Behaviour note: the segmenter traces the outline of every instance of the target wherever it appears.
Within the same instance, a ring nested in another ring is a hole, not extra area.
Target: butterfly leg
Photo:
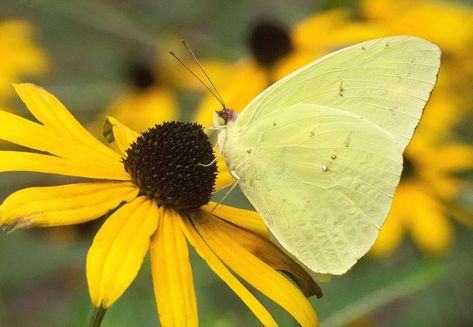
[[[231,185],[229,189],[228,190],[215,206],[212,208],[211,213],[222,203],[235,188],[239,183],[240,182],[240,178],[238,177]],[[232,174],[232,171],[231,172]]]

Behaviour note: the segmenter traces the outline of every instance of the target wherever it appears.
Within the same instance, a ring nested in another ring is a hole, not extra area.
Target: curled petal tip
[[[0,221],[0,231],[7,233],[10,233],[22,228],[25,228],[32,227],[33,224],[31,220],[23,218],[19,218],[12,222],[1,222],[1,218]]]

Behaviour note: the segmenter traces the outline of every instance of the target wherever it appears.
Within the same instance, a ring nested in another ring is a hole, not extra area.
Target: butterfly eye
[[[254,26],[249,37],[249,47],[257,61],[264,66],[271,66],[276,62],[291,52],[293,48],[293,45],[288,32],[286,28],[277,22],[267,20],[269,21],[261,21]]]

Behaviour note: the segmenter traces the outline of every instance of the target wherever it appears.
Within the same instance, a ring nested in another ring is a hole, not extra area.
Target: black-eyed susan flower
[[[36,226],[41,227],[77,224],[110,214],[96,235],[88,253],[86,270],[90,297],[98,313],[95,317],[99,322],[104,312],[121,296],[132,282],[141,266],[145,255],[150,248],[152,277],[160,320],[163,326],[196,326],[198,322],[197,306],[187,242],[191,244],[212,269],[241,299],[263,325],[276,326],[270,313],[237,277],[241,278],[289,312],[301,326],[313,326],[318,324],[316,314],[306,297],[315,294],[320,295],[320,291],[307,273],[267,239],[267,231],[260,217],[254,212],[216,204],[210,201],[217,173],[212,147],[200,125],[191,123],[169,122],[158,125],[139,135],[110,117],[105,127],[106,138],[116,143],[119,152],[115,152],[90,135],[58,100],[45,90],[31,84],[15,85],[16,91],[38,122],[34,122],[0,110],[0,138],[35,151],[0,151],[0,172],[27,171],[88,178],[87,182],[63,185],[22,189],[8,196],[0,206],[0,227],[9,230]],[[284,271],[296,282],[297,286],[277,271]]]
[[[6,95],[7,97],[11,90],[10,83],[17,81],[22,76],[37,76],[43,74],[47,68],[47,60],[45,52],[33,40],[34,29],[32,25],[24,20],[18,19],[0,20],[0,103],[4,104]]]

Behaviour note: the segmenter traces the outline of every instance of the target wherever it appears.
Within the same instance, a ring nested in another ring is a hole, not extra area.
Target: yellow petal
[[[177,101],[174,93],[170,89],[163,87],[155,86],[144,91],[132,91],[122,96],[106,110],[106,114],[115,118],[133,130],[139,132],[143,132],[157,124],[166,121],[176,120],[179,114]]]
[[[225,187],[230,185],[236,181],[230,173],[227,167],[224,159],[221,153],[217,159],[217,165],[218,173],[215,188],[216,191],[218,191]]]
[[[424,252],[430,255],[442,255],[450,248],[453,238],[453,229],[443,211],[442,204],[438,202],[427,194],[420,194],[420,192],[416,197],[418,200],[415,206],[411,208],[412,212],[409,221],[409,226],[413,240]]]
[[[218,58],[202,58],[204,59],[199,59],[200,65],[204,67],[207,73],[211,78],[213,83],[219,86],[221,82],[225,82],[231,74],[231,64],[228,62]],[[194,91],[209,92],[195,77],[190,74],[183,74],[183,67],[179,66],[174,68],[174,73],[176,81],[180,87]],[[201,70],[198,64],[194,62],[190,62],[189,67],[195,72]]]
[[[398,213],[393,209],[381,229],[378,237],[375,243],[371,249],[370,254],[376,257],[385,257],[391,255],[399,246],[403,238],[404,232],[404,228],[402,224],[402,220]]]
[[[369,18],[375,19],[381,24],[386,27],[389,34],[410,34],[425,38],[439,45],[443,51],[450,52],[462,52],[470,50],[469,43],[473,35],[473,11],[471,7],[450,1],[419,1],[401,0],[397,1],[385,0],[363,0],[360,5],[363,14]]]
[[[473,147],[469,145],[465,144],[457,143],[451,143],[446,145],[442,145],[437,148],[435,152],[435,164],[436,168],[445,172],[453,173],[473,168]]]
[[[128,182],[105,182],[101,183],[82,183],[49,187],[35,187],[20,190],[10,195],[0,206],[0,226],[7,225],[13,225],[14,229],[33,226],[57,226],[75,224],[85,222],[102,216],[118,206],[123,202],[128,202],[137,197],[138,190],[134,185]]]
[[[138,138],[139,134],[129,128],[114,118],[110,117],[107,117],[104,124],[103,129],[103,134],[106,140],[110,143],[115,142],[117,146],[123,157],[127,156],[126,155],[126,151],[134,141]]]
[[[314,310],[311,304],[297,287],[275,270],[258,258],[235,240],[235,228],[228,224],[207,214],[203,214],[193,220],[197,230],[208,245],[222,261],[243,279],[281,306],[293,316],[301,326],[318,326],[318,320]]]
[[[328,52],[340,47],[378,37],[383,34],[382,30],[377,26],[366,22],[360,23],[353,21],[350,17],[351,13],[347,10],[343,9],[337,9],[316,14],[301,21],[293,27],[291,37],[298,48],[313,49],[317,49]]]
[[[19,116],[0,110],[0,126],[3,126],[0,130],[0,139],[37,150],[50,153],[61,157],[70,159],[85,158],[95,162],[105,162],[112,167],[117,164],[117,160],[110,160],[110,158],[102,156],[96,151],[83,146],[80,141],[68,135],[42,125],[23,118]]]
[[[466,226],[470,228],[473,228],[473,214],[472,210],[468,207],[464,205],[457,203],[449,203],[448,206],[449,214],[455,219],[459,222]]]
[[[385,257],[391,255],[399,246],[404,238],[409,220],[412,219],[412,213],[411,208],[416,207],[418,199],[415,196],[419,187],[419,184],[414,182],[407,182],[403,180],[399,185],[394,198],[392,208],[386,221],[381,228],[380,233],[374,245],[371,250],[370,254],[377,257]]]
[[[89,158],[81,158],[84,160],[74,160],[74,161],[53,156],[35,153],[11,151],[0,151],[0,172],[25,171],[45,173],[98,179],[121,180],[130,180],[130,175],[124,170],[123,163],[116,166],[111,166],[105,165],[109,162],[96,162],[96,166]]]
[[[156,229],[158,222],[158,209],[155,202],[143,196],[136,199],[130,203],[124,205],[108,218],[95,237],[87,256],[87,276],[90,297],[95,307],[109,308],[123,293],[129,286],[136,276],[141,266],[150,244],[150,239]]]
[[[237,227],[238,225],[231,222],[230,224],[224,223],[220,225],[220,228],[244,248],[273,268],[278,271],[284,271],[300,288],[306,297],[309,297],[313,295],[322,296],[322,292],[320,288],[313,280],[309,274],[298,264],[288,256],[278,247],[267,238],[266,235],[261,236],[242,228]],[[246,210],[237,209],[239,211],[244,211]],[[230,211],[232,208],[228,207]]]
[[[50,146],[47,145],[53,140],[52,135],[54,134],[48,132],[42,125],[36,123],[5,111],[0,110],[0,126],[3,126],[0,130],[0,139],[23,146],[42,151],[46,151],[57,154],[56,152],[50,151]]]
[[[181,229],[179,221],[181,218],[177,213],[171,210],[160,209],[160,220],[157,232],[152,240],[151,247],[151,263],[153,282],[161,325],[166,327],[177,326],[198,326],[198,320],[197,307],[194,286],[186,239]]]
[[[210,202],[200,208],[206,212],[216,216],[224,220],[243,228],[251,231],[255,233],[264,237],[268,237],[268,230],[262,219],[257,212],[249,210],[241,209],[221,204],[218,204],[214,202]]]
[[[322,56],[327,52],[321,51],[317,51],[313,48],[306,50],[300,50],[293,52],[277,63],[274,69],[274,78],[276,81],[281,79],[286,76],[298,69]]]
[[[239,112],[255,97],[266,88],[269,86],[269,81],[268,72],[252,60],[248,58],[244,58],[236,63],[231,69],[227,79],[221,84],[216,84],[224,100],[227,107]],[[220,110],[221,106],[218,102],[212,95],[208,95],[198,106],[195,121],[205,126],[209,126],[212,124],[215,110]]]
[[[456,177],[452,175],[442,173],[435,169],[428,169],[428,167],[424,167],[419,173],[423,180],[418,183],[420,185],[424,184],[420,189],[428,190],[429,193],[434,194],[443,200],[448,201],[455,201],[463,181]],[[432,160],[437,160],[437,158],[432,158]]]
[[[101,143],[86,130],[72,115],[57,98],[45,90],[33,84],[26,83],[24,84],[15,84],[14,88],[31,113],[42,123],[50,129],[54,130],[56,134],[66,136],[75,139],[77,143],[90,151],[116,162],[120,160],[119,155]]]
[[[199,255],[203,258],[214,272],[233,290],[250,309],[264,326],[278,326],[270,314],[264,307],[249,291],[226,267],[204,241],[196,230],[190,219],[180,219],[181,227],[185,235],[188,240],[196,250]]]

